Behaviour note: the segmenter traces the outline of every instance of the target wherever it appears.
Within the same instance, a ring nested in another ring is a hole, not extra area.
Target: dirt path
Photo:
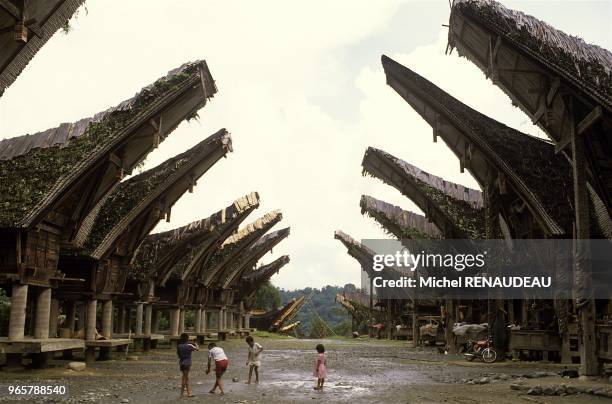
[[[246,375],[246,345],[243,341],[233,340],[221,344],[226,350],[230,359],[230,367],[225,377],[226,395],[222,397],[209,394],[214,378],[205,375],[206,351],[195,353],[191,377],[195,398],[184,401],[195,402],[209,401],[229,403],[276,402],[304,402],[323,401],[361,403],[494,403],[586,403],[609,402],[609,399],[587,394],[560,396],[528,396],[525,391],[511,390],[510,385],[519,383],[528,386],[562,384],[584,385],[583,382],[552,377],[524,379],[518,376],[538,372],[556,372],[561,368],[557,365],[504,362],[488,365],[477,362],[470,363],[458,356],[441,355],[431,350],[415,350],[400,342],[357,340],[284,340],[263,338],[258,340],[265,348],[262,364],[262,382],[258,385],[245,385]],[[160,349],[146,355],[139,354],[138,361],[115,360],[95,363],[82,372],[66,371],[59,360],[56,368],[18,373],[0,372],[0,384],[16,383],[23,384],[64,384],[68,386],[69,395],[56,401],[75,403],[85,402],[124,403],[177,402],[180,382],[175,353],[168,349]],[[328,356],[328,378],[324,392],[313,391],[314,380],[312,373],[315,346],[319,341],[325,344]],[[485,377],[486,384],[467,384],[465,380],[481,381]],[[49,402],[42,399],[35,400],[23,398],[22,402]],[[3,396],[0,401],[15,401],[12,397]],[[612,387],[601,382],[600,387]]]

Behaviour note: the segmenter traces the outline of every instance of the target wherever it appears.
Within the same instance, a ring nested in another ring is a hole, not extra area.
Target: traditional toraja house
[[[484,238],[484,216],[482,194],[478,191],[450,182],[426,172],[381,150],[370,147],[365,152],[362,164],[364,175],[371,175],[394,187],[411,200],[426,214],[427,219],[434,223],[446,238],[465,239],[473,239]]]
[[[192,190],[197,180],[221,158],[231,151],[231,138],[226,130],[221,130],[190,149],[168,160],[156,167],[133,177],[121,183],[93,209],[77,239],[83,247],[75,252],[64,248],[61,252],[59,266],[69,277],[84,277],[85,284],[67,285],[58,290],[59,296],[70,301],[87,300],[87,320],[84,332],[87,347],[86,358],[93,359],[94,348],[99,346],[102,354],[106,354],[110,346],[128,343],[120,340],[112,341],[113,299],[123,292],[130,263],[138,246],[161,219],[170,220],[171,208],[184,193]],[[102,333],[104,341],[96,341],[96,313],[98,300],[103,300]],[[71,308],[70,313],[74,316],[75,310]],[[70,319],[69,324],[74,325],[74,320]]]
[[[395,206],[367,195],[362,195],[360,205],[362,214],[370,216],[380,224],[385,231],[399,240],[442,239],[442,234],[438,228],[425,217],[416,213],[404,210],[400,206]],[[419,327],[422,321],[440,315],[438,302],[429,300],[414,300],[410,301],[391,302],[386,300],[385,304],[398,304],[401,312],[401,325],[410,324],[405,330],[403,326],[398,332],[404,337],[411,337],[416,345],[419,340]],[[359,302],[350,302],[353,309],[360,307]],[[355,314],[362,315],[358,309]]]
[[[165,232],[149,235],[139,248],[131,267],[126,290],[130,292],[132,301],[136,303],[135,333],[137,337],[143,340],[145,350],[150,346],[152,331],[157,331],[157,318],[159,311],[153,312],[153,304],[159,300],[155,295],[156,286],[164,288],[171,277],[176,277],[170,284],[179,283],[173,287],[181,289],[183,283],[180,279],[181,274],[191,260],[200,252],[218,248],[225,239],[235,232],[248,215],[259,206],[259,197],[257,193],[253,192],[238,199],[230,205],[207,218],[190,223],[185,226]],[[126,321],[125,307],[120,307],[120,323],[117,328],[119,332],[126,333],[128,325]],[[196,310],[196,332],[200,332],[199,322],[202,316],[202,307],[198,306]],[[184,285],[192,288],[196,285]],[[144,328],[143,325],[143,311],[144,313]]]
[[[84,0],[39,0],[21,1],[8,0],[0,2],[0,47],[1,51],[0,56],[0,97],[4,93],[5,89],[12,84],[34,56],[55,33],[66,24],[71,17],[84,2]]]
[[[261,314],[256,314],[252,316],[253,326],[258,329],[273,332],[280,332],[287,333],[299,326],[300,321],[294,322],[293,320],[305,302],[305,296],[300,296],[299,298],[295,298],[290,301],[284,306],[276,310],[271,310]]]
[[[476,0],[464,0],[453,3],[449,27],[449,47],[453,48],[473,62],[523,110],[553,141],[556,149],[568,156],[572,165],[575,239],[589,239],[590,233],[589,198],[594,206],[601,225],[609,224],[612,198],[610,152],[612,117],[612,53],[605,49],[585,43],[582,39],[568,35],[535,18],[507,8],[494,1]],[[596,351],[595,304],[593,299],[586,298],[579,301],[581,373],[589,376],[598,374],[599,368]],[[591,279],[584,274],[586,262],[579,258],[586,256],[582,243],[577,243],[574,266],[576,289],[588,295]]]
[[[217,331],[223,338],[228,329],[233,329],[236,322],[236,314],[244,318],[245,312],[236,313],[236,309],[233,305],[234,293],[231,289],[223,289],[221,282],[225,279],[223,276],[226,270],[240,264],[242,260],[248,261],[253,252],[251,248],[263,235],[282,219],[282,214],[278,209],[266,214],[262,217],[242,228],[235,234],[229,237],[217,251],[205,262],[201,261],[196,264],[195,278],[200,285],[195,295],[195,303],[214,309],[218,312],[217,319]]]
[[[253,308],[253,300],[258,289],[262,287],[273,275],[279,272],[281,268],[290,262],[290,258],[288,255],[284,255],[269,263],[261,266],[251,271],[248,271],[241,277],[237,288],[239,295],[238,299],[244,303],[246,311]],[[248,312],[245,321],[245,328],[249,328],[248,315]]]
[[[359,263],[362,271],[362,282],[364,274],[368,277],[369,285],[367,289],[369,296],[369,316],[365,324],[369,327],[371,335],[372,335],[374,325],[379,322],[385,321],[387,333],[391,328],[391,322],[394,316],[392,315],[390,310],[385,315],[380,311],[380,307],[385,307],[388,309],[392,309],[396,306],[389,306],[378,304],[379,307],[375,308],[374,297],[376,293],[373,284],[374,273],[373,270],[373,257],[375,253],[372,249],[356,240],[349,235],[340,230],[334,231],[334,238],[340,241],[347,249],[347,253]],[[400,313],[393,313],[398,315]]]
[[[32,333],[39,340],[49,337],[49,312],[57,307],[57,301],[51,298],[51,288],[68,279],[57,268],[60,247],[78,246],[78,236],[87,216],[121,178],[138,164],[185,119],[194,115],[217,90],[204,61],[184,65],[139,92],[132,98],[93,117],[38,133],[0,141],[0,203],[3,207],[0,217],[0,233],[2,256],[6,257],[0,265],[0,283],[11,293],[12,309],[8,338],[13,341],[23,340],[25,332],[26,305],[28,298],[28,284],[37,288],[36,325]],[[12,364],[20,360],[19,352],[9,357]],[[57,340],[52,342],[54,347],[60,349]],[[48,342],[26,342],[40,345]]]

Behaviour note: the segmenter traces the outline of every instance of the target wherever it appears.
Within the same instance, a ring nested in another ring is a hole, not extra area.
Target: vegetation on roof
[[[508,9],[498,2],[490,0],[458,0],[453,3],[453,13],[458,11],[476,18],[487,26],[520,46],[526,47],[539,57],[543,58],[548,64],[555,66],[589,87],[606,96],[609,104],[612,93],[612,52],[593,44],[588,44],[581,38],[569,35],[536,18],[515,10]]]
[[[190,164],[192,160],[200,158],[206,153],[206,149],[219,140],[219,136],[214,135],[191,149],[167,160],[158,166],[131,178],[117,185],[112,192],[104,202],[96,218],[92,229],[83,246],[85,251],[89,253],[93,252],[116,225],[143,201],[153,193],[159,190],[160,186],[168,181],[171,176]]]
[[[198,62],[186,66],[176,74],[163,77],[151,85],[143,89],[130,101],[129,106],[113,109],[99,120],[90,122],[83,135],[71,138],[67,144],[43,148],[35,148],[24,154],[8,160],[0,160],[0,227],[18,227],[25,215],[43,201],[48,192],[67,175],[80,168],[82,163],[117,138],[119,133],[140,113],[148,108],[152,103],[189,79],[199,68]]]

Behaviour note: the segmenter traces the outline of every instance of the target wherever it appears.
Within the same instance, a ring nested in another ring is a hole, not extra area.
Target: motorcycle
[[[468,341],[466,345],[466,352],[464,353],[465,357],[468,361],[472,361],[477,358],[481,358],[483,362],[488,363],[492,363],[496,361],[498,354],[496,350],[492,346],[492,340],[489,336],[489,338],[485,340],[475,341]]]

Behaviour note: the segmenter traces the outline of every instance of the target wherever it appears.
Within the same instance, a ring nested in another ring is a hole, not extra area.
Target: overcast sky
[[[147,160],[145,169],[183,151],[224,126],[231,132],[235,151],[214,166],[199,182],[193,194],[187,194],[174,206],[171,223],[161,223],[155,231],[167,230],[207,216],[248,192],[258,191],[263,204],[248,218],[249,222],[278,207],[285,218],[275,229],[291,225],[291,235],[262,260],[265,264],[281,254],[289,254],[292,262],[271,279],[275,285],[288,289],[359,282],[359,267],[332,234],[339,228],[358,239],[386,237],[372,219],[360,216],[359,197],[365,193],[417,212],[418,208],[394,189],[374,179],[362,177],[360,164],[367,145],[381,148],[433,174],[472,187],[478,186],[468,173],[459,174],[459,162],[442,142],[433,144],[431,128],[386,84],[379,57],[384,53],[421,74],[472,107],[524,132],[542,135],[475,66],[455,54],[444,56],[449,11],[448,0],[432,1],[311,0],[307,1],[226,1],[90,0],[72,23],[73,30],[67,35],[56,33],[0,99],[0,139],[35,132],[86,117],[119,103],[173,68],[192,60],[205,58],[220,91],[200,113],[200,122],[184,122]],[[523,11],[590,42],[612,50],[612,5],[611,1],[502,1],[506,6]]]

